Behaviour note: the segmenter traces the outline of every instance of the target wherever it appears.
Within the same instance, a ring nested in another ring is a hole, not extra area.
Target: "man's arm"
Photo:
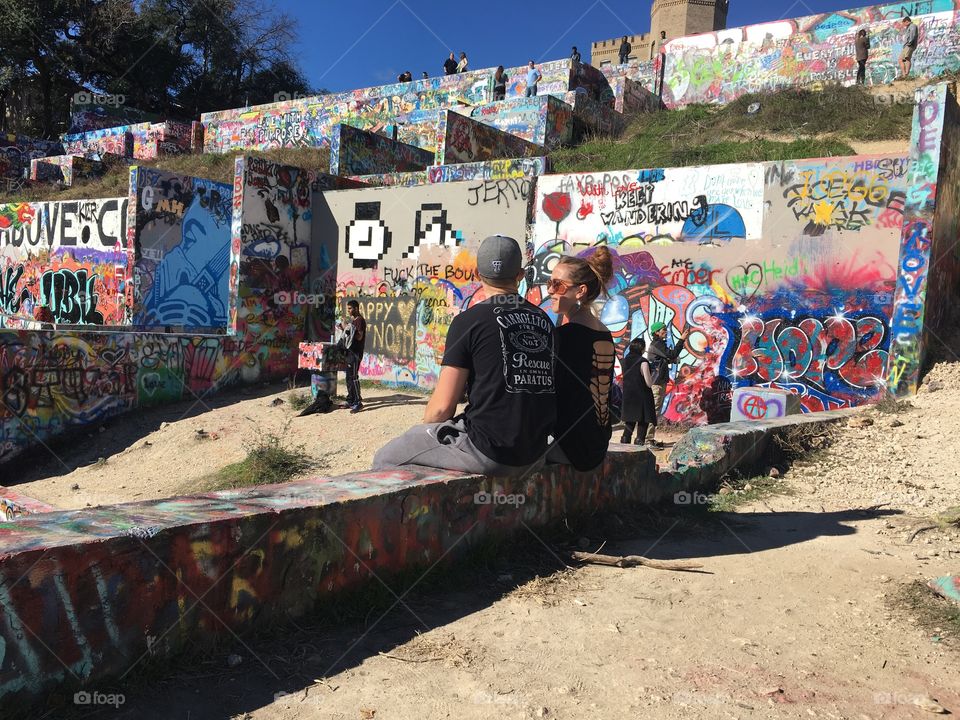
[[[452,418],[455,414],[457,406],[464,394],[470,370],[449,366],[442,366],[436,387],[426,407],[424,418],[424,423],[434,423],[443,422]]]

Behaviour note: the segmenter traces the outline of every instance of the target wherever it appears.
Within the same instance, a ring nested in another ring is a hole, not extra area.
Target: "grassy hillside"
[[[910,134],[913,103],[887,103],[885,97],[857,87],[830,86],[821,91],[789,89],[774,93],[745,95],[727,106],[696,105],[679,110],[637,116],[621,139],[595,138],[577,147],[563,149],[552,154],[556,172],[606,171],[628,168],[669,167],[725,163],[780,160],[856,154],[849,141],[907,140]],[[747,109],[759,103],[759,110],[751,114]]]
[[[103,177],[87,181],[81,181],[60,191],[53,185],[38,184],[11,194],[0,193],[0,203],[9,202],[77,199],[126,196],[128,190],[129,166],[125,163],[114,162]],[[137,165],[147,167],[157,167],[171,172],[233,184],[235,160],[240,153],[225,154],[213,154],[170,156],[151,161],[137,161]],[[266,157],[276,162],[312,169],[327,171],[329,167],[329,153],[328,149],[306,148],[286,148],[261,152],[248,150],[242,154]]]

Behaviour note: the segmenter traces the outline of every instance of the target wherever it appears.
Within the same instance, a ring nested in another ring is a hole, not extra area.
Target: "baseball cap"
[[[664,323],[660,322],[655,322],[651,325],[650,330],[651,334],[655,334],[666,327]]]
[[[480,276],[493,280],[514,280],[522,270],[523,262],[523,255],[519,243],[513,238],[501,235],[493,235],[483,240],[477,253],[477,270]]]

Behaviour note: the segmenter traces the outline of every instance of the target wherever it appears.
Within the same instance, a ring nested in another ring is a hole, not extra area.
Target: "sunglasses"
[[[572,285],[572,284],[562,280],[552,278],[547,281],[546,286],[548,293],[555,293],[564,294]]]

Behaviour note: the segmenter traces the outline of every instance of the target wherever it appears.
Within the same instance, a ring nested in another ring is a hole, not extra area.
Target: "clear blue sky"
[[[576,44],[587,61],[592,41],[649,31],[650,0],[458,0],[265,0],[291,15],[299,24],[300,43],[293,51],[312,86],[338,91],[392,83],[400,72],[410,70],[417,79],[425,69],[431,76],[442,74],[442,63],[450,50],[467,52],[471,68],[521,65],[534,58],[537,62],[568,57],[571,46]],[[728,27],[737,26],[857,6],[861,3],[838,4],[837,0],[762,0],[730,0]]]

